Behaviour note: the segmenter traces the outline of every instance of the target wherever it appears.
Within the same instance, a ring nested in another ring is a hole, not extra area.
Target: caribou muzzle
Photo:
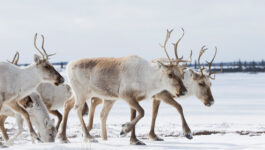
[[[184,87],[186,86],[181,86],[181,88],[179,92],[179,93],[176,94],[178,97],[186,95],[187,91],[188,90]]]
[[[212,96],[208,101],[205,101],[204,105],[209,107],[213,105],[214,104],[214,100]]]
[[[54,84],[57,86],[64,83],[64,78],[60,75],[59,79],[58,77],[57,80]]]

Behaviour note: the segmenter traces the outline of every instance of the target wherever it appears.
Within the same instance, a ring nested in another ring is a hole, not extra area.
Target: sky
[[[214,47],[218,47],[218,52],[216,58],[216,62],[226,61],[243,60],[261,60],[265,58],[265,0],[204,0],[143,0],[29,0],[25,1],[19,0],[2,0],[0,7],[0,61],[11,60],[17,50],[20,52],[20,63],[29,63],[33,61],[33,55],[39,53],[34,49],[33,42],[34,33],[44,34],[45,38],[45,47],[48,53],[56,53],[56,55],[51,57],[51,62],[68,61],[84,58],[93,57],[120,57],[130,55],[137,55],[149,60],[166,56],[159,44],[164,42],[166,33],[166,29],[174,29],[168,44],[168,49],[170,56],[174,58],[173,48],[171,43],[176,41],[181,35],[181,28],[185,28],[185,35],[179,46],[179,55],[188,58],[190,50],[193,50],[193,60],[197,59],[201,47],[205,45],[209,48],[202,57],[202,61],[211,59],[214,53]],[[41,38],[37,42],[41,47]]]

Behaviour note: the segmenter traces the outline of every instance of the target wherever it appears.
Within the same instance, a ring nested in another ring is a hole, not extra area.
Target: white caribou
[[[168,57],[170,64],[166,65],[158,61],[155,63],[151,63],[140,57],[134,55],[118,58],[88,58],[70,62],[67,67],[67,73],[75,98],[75,108],[81,123],[84,140],[93,142],[97,141],[89,134],[89,132],[82,117],[82,109],[87,99],[95,97],[101,98],[109,100],[122,99],[130,105],[132,111],[138,112],[138,115],[132,121],[122,125],[121,135],[125,135],[132,130],[137,122],[144,116],[144,109],[139,105],[139,101],[145,100],[162,91],[165,90],[169,91],[173,96],[178,96],[186,94],[186,89],[183,84],[181,79],[174,72],[177,65],[173,64],[184,60],[180,59],[173,61]],[[63,142],[67,142],[66,133],[66,123],[68,114],[73,105],[74,104],[69,102],[69,105],[66,105],[65,112],[67,115],[63,116],[63,121],[59,137]],[[163,47],[167,55],[166,48],[166,44],[172,30],[167,33],[166,40]],[[132,144],[139,144],[139,141],[135,137],[135,141],[131,141]]]
[[[40,50],[38,50],[42,57],[41,59],[38,55],[34,55],[34,63],[26,67],[22,68],[16,66],[7,62],[0,62],[0,72],[1,70],[0,79],[0,109],[4,103],[7,105],[14,111],[21,114],[27,122],[32,140],[35,139],[40,140],[32,127],[29,115],[19,104],[19,100],[20,100],[34,92],[40,83],[45,82],[49,82],[56,85],[62,84],[64,82],[64,78],[59,74],[49,62],[48,59],[50,55],[47,54],[45,50],[43,54]],[[37,33],[34,38],[37,39]]]

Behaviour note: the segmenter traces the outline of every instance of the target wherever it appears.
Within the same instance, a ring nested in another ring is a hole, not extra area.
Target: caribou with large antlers
[[[42,53],[39,49],[37,49],[40,53],[42,55],[42,59],[38,55],[34,55],[34,63],[26,67],[22,68],[16,66],[12,64],[5,62],[0,62],[0,71],[2,72],[0,75],[0,109],[3,103],[7,105],[14,111],[21,114],[27,121],[27,122],[31,136],[35,139],[39,139],[32,126],[30,120],[28,113],[18,105],[19,100],[20,100],[34,92],[40,83],[45,82],[49,82],[56,85],[62,84],[64,82],[64,78],[60,75],[48,61],[49,56],[46,52]],[[36,45],[37,34],[35,34],[34,41],[34,46],[37,48]],[[15,104],[13,100],[17,101]]]
[[[212,86],[210,79],[216,79],[211,77],[212,74],[216,74],[211,71],[211,65],[215,58],[217,52],[217,48],[215,48],[215,53],[213,58],[209,63],[208,61],[209,69],[209,73],[208,75],[203,66],[202,68],[200,64],[200,59],[202,55],[207,49],[203,46],[200,51],[198,59],[199,69],[200,67],[200,72],[196,72],[191,69],[184,70],[183,75],[184,73],[184,77],[183,82],[188,91],[186,94],[180,97],[196,96],[205,106],[210,106],[214,104],[214,99],[212,95],[211,88],[211,84]],[[159,95],[154,96],[152,116],[152,119],[151,126],[149,134],[149,138],[153,140],[163,140],[155,134],[155,123],[158,112],[159,107],[160,105],[160,101],[162,101],[170,105],[171,105],[177,109],[181,117],[183,133],[189,139],[193,138],[192,137],[191,131],[185,119],[183,112],[182,106],[177,102],[176,102],[170,94],[164,92]]]
[[[104,58],[84,59],[72,62],[67,66],[67,73],[72,87],[75,94],[75,105],[81,124],[85,140],[94,141],[85,125],[80,113],[83,103],[88,99],[97,97],[107,99],[105,102],[110,104],[112,99],[113,100],[120,98],[126,101],[130,105],[132,113],[134,111],[140,113],[131,122],[124,124],[121,133],[123,135],[131,131],[134,132],[134,126],[144,115],[144,111],[138,103],[140,101],[151,97],[155,94],[165,90],[167,90],[171,95],[176,96],[185,95],[186,90],[182,83],[181,78],[176,73],[177,64],[185,60],[179,59],[173,60],[168,57],[169,65],[166,65],[158,61],[150,63],[137,56],[126,56],[128,57],[116,58]],[[66,125],[68,113],[73,106],[73,103],[68,102],[65,106],[65,113],[59,137],[63,142],[67,142],[66,133]],[[168,56],[166,45],[172,31],[167,30],[166,40],[163,46],[166,55]],[[143,144],[135,136],[131,140],[131,144]],[[104,109],[105,113],[109,113],[107,109]]]
[[[192,51],[191,51],[189,60],[183,60],[183,57],[179,58],[177,50],[178,50],[178,45],[184,35],[184,29],[182,29],[183,32],[181,36],[177,41],[176,43],[173,43],[175,55],[175,60],[170,58],[167,52],[166,47],[168,41],[170,37],[173,30],[167,30],[167,33],[164,45],[160,45],[164,50],[168,58],[166,59],[156,59],[151,62],[156,63],[157,61],[161,61],[164,63],[171,65],[174,63],[174,72],[178,77],[182,79],[183,77],[183,70],[186,66],[180,66],[179,63],[182,62],[190,62],[192,59]],[[107,138],[106,126],[106,122],[109,112],[113,105],[115,101],[109,101],[105,100],[100,114],[101,120],[102,136],[103,140],[106,140]],[[89,116],[88,130],[90,131],[92,129],[94,114],[95,109],[97,105],[102,103],[103,101],[104,100],[102,100],[98,98],[94,98],[91,102],[91,106]],[[173,103],[171,106],[176,107],[175,103],[174,99],[172,98],[176,97],[169,92],[165,90],[153,96],[154,97],[161,96],[167,94],[174,102],[171,102],[169,99],[168,102]],[[135,131],[133,130],[130,141],[131,141],[131,144],[137,143],[138,144],[144,144],[136,138]],[[131,118],[134,118],[136,112],[132,110],[131,111]],[[168,99],[164,98],[164,102]],[[188,137],[191,135],[187,134],[186,136]],[[155,140],[159,140],[158,138]]]
[[[209,74],[203,73],[200,74],[195,72],[190,69],[183,71],[184,67],[178,70],[180,77],[184,77],[183,80],[185,86],[188,90],[188,93],[183,96],[190,96],[194,95],[199,99],[207,106],[213,105],[213,99],[210,88],[211,86],[209,79],[214,79],[209,77],[212,73],[211,69],[211,65],[216,55],[217,49],[216,50],[213,58],[209,63],[208,61],[209,67]],[[185,136],[189,139],[193,138],[192,137],[191,131],[185,119],[183,112],[182,106],[178,102],[174,100],[174,96],[172,96],[168,91],[164,91],[160,93],[153,96],[154,101],[153,102],[152,120],[151,124],[151,128],[149,134],[149,138],[153,140],[163,140],[157,136],[154,131],[155,126],[155,122],[160,104],[160,100],[176,108],[179,113],[181,117],[182,123],[182,128]],[[106,122],[109,112],[113,105],[115,101],[108,101],[104,100],[104,103],[100,114],[102,135],[103,140],[107,140]],[[95,109],[97,105],[103,103],[103,99],[95,98],[91,101],[88,125],[89,132],[92,128]],[[184,34],[183,28],[183,33],[180,39],[174,45],[176,59],[178,59],[177,47],[179,42],[183,38]],[[198,60],[200,65],[200,59],[202,55],[206,49],[204,45],[200,51]],[[171,63],[166,60],[156,59],[155,61],[159,60],[165,63]],[[135,137],[135,133],[130,137],[132,141]],[[191,61],[192,51],[190,57],[190,59],[186,61]],[[201,72],[203,69],[201,66],[200,68]]]

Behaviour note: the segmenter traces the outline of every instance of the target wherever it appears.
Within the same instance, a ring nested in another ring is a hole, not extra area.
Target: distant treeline
[[[260,61],[244,61],[238,60],[240,61],[228,62],[212,63],[212,70],[216,72],[220,71],[222,67],[223,73],[240,72],[254,72],[252,73],[259,72],[265,72],[265,62],[264,60]],[[51,64],[62,69],[64,69],[66,66],[68,62],[56,62]],[[188,63],[187,66],[188,67],[194,68],[195,70],[199,70],[198,65],[199,64],[195,61],[194,63]],[[208,64],[204,63],[202,63],[201,66],[204,66],[207,70],[208,68]],[[18,64],[21,66],[25,66],[29,64],[27,64]]]
[[[264,60],[260,61],[243,61],[239,60],[239,61],[230,62],[226,62],[214,63],[212,65],[212,70],[217,72],[221,70],[221,67],[223,71],[222,71],[223,73],[240,72],[265,72],[265,62]],[[200,69],[198,68],[198,64],[196,61],[193,63],[187,64],[188,67],[193,67],[195,69]],[[201,64],[201,66],[203,65],[207,70],[208,68],[208,64],[204,63],[205,64]]]

